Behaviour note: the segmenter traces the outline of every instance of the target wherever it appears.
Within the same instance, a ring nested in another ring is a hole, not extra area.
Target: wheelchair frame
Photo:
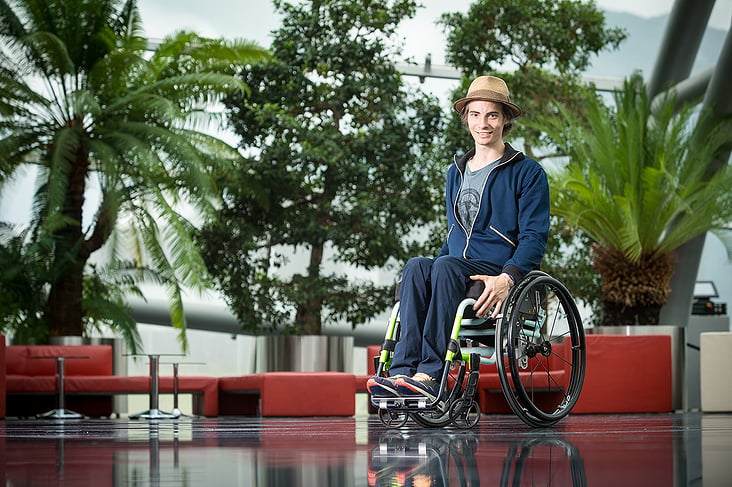
[[[478,423],[481,413],[476,398],[481,364],[496,365],[502,391],[511,410],[526,424],[533,427],[548,427],[554,425],[569,413],[579,397],[584,379],[586,356],[584,331],[579,313],[571,294],[561,282],[541,271],[532,271],[511,289],[497,318],[476,318],[471,307],[483,291],[482,281],[472,283],[456,311],[441,377],[438,398],[434,401],[420,397],[371,398],[371,404],[378,409],[379,418],[385,426],[399,428],[410,418],[424,427],[441,427],[452,424],[460,428],[471,428]],[[400,332],[399,305],[398,300],[392,309],[383,344],[376,360],[376,374],[386,376]],[[550,361],[559,366],[558,370],[551,367]]]

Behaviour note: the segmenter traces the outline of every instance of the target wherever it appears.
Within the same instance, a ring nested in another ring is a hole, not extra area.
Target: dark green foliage
[[[320,334],[323,321],[345,319],[354,326],[383,311],[391,300],[393,282],[373,282],[366,273],[395,268],[420,247],[423,239],[417,230],[433,223],[442,203],[442,177],[447,161],[435,161],[433,143],[442,130],[441,113],[437,102],[413,86],[407,86],[393,65],[399,50],[393,39],[398,24],[415,13],[414,1],[347,2],[326,0],[296,3],[274,2],[283,19],[282,27],[274,32],[273,61],[254,65],[241,76],[251,90],[250,97],[231,97],[227,102],[233,128],[241,138],[241,150],[248,156],[235,177],[225,182],[228,196],[218,225],[207,225],[201,237],[207,266],[247,331],[277,327],[307,334]],[[289,267],[296,252],[306,264],[299,268]]]
[[[464,96],[470,81],[480,75],[496,75],[505,79],[511,91],[512,100],[524,110],[523,118],[531,119],[545,112],[552,101],[559,101],[580,111],[587,97],[593,95],[593,89],[581,83],[580,75],[590,65],[592,57],[604,49],[616,48],[626,35],[620,28],[606,28],[603,14],[594,3],[574,0],[516,0],[509,2],[481,0],[472,3],[467,13],[450,13],[442,15],[441,22],[447,34],[447,61],[462,71],[464,80],[454,93],[454,99]],[[473,145],[461,125],[457,114],[453,114],[449,124],[450,136],[446,148],[447,154],[462,151]],[[545,142],[541,134],[518,121],[513,137],[522,137],[527,154],[533,155],[533,148]]]

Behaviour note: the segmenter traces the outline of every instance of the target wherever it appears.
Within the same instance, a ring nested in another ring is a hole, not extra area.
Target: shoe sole
[[[437,398],[437,396],[416,385],[406,381],[402,379],[396,381],[397,392],[403,397],[409,398],[417,395],[425,398],[431,401],[435,401]],[[406,391],[400,391],[400,388],[406,389]]]
[[[396,398],[401,397],[397,391],[396,387],[391,387],[371,379],[367,383],[367,389],[373,398]]]

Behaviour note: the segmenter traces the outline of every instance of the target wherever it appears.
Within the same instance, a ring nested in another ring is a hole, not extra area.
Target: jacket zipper
[[[508,159],[500,163],[493,168],[486,177],[481,189],[478,207],[478,211],[476,214],[472,223],[470,233],[462,224],[457,217],[457,209],[456,207],[458,196],[453,203],[453,213],[457,222],[466,234],[466,243],[463,250],[463,258],[467,259],[467,252],[472,234],[472,227],[473,229],[481,206],[485,188],[488,178],[493,171],[498,168],[507,164],[520,154],[517,152]],[[492,226],[489,227],[500,236],[506,240],[514,247],[517,247],[513,242],[504,235],[498,231]],[[460,181],[460,187],[462,186],[463,178],[463,172],[459,170],[461,178]],[[455,157],[455,163],[457,163],[457,159]],[[452,230],[451,226],[450,233]]]
[[[455,224],[453,224],[451,225],[446,238],[446,242],[449,242],[449,239],[453,230],[455,226]]]

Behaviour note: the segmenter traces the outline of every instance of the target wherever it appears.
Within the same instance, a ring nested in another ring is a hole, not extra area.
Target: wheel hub
[[[552,344],[548,341],[544,341],[537,344],[528,344],[526,347],[526,354],[529,358],[533,358],[540,354],[545,357],[549,357],[552,352]]]

